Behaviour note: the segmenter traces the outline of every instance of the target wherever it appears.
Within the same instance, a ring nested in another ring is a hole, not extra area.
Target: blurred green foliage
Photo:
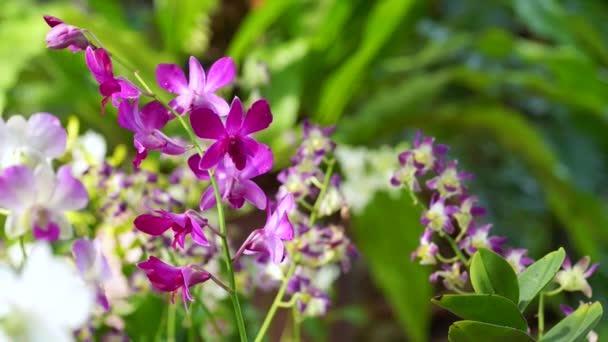
[[[195,0],[120,1],[116,0],[58,1],[6,0],[0,2],[0,111],[5,114],[50,111],[63,117],[76,113],[84,126],[103,133],[111,145],[130,144],[130,134],[118,129],[114,119],[100,116],[97,90],[84,65],[82,55],[44,49],[44,38],[47,28],[40,16],[51,14],[93,31],[106,46],[139,71],[149,84],[154,84],[154,66],[160,62],[183,63],[191,53],[207,63],[224,53],[233,57],[242,67],[237,87],[240,97],[267,96],[273,108],[276,120],[263,137],[278,152],[279,165],[289,160],[289,146],[285,131],[293,129],[299,118],[310,117],[323,124],[337,124],[339,142],[372,146],[397,143],[410,138],[416,127],[452,146],[452,156],[478,177],[471,186],[490,210],[491,219],[499,233],[510,237],[510,245],[528,248],[535,259],[562,244],[574,256],[591,255],[594,260],[607,264],[608,220],[607,198],[608,194],[608,69],[608,5],[605,1],[547,0],[480,1],[352,0],[279,0],[251,1],[249,8],[239,1]],[[421,230],[408,201],[392,202],[380,196],[361,217],[355,217],[353,234],[374,279],[411,341],[425,341],[430,331],[430,290],[426,281],[427,273],[407,261]],[[604,303],[608,290],[608,274],[605,267],[592,280],[596,294]],[[368,314],[368,322],[357,326],[371,326],[384,318]],[[241,23],[227,29],[213,23]],[[599,333],[608,333],[605,322]]]

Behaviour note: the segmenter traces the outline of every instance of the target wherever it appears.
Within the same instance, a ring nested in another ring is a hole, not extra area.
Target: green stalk
[[[542,337],[544,333],[544,294],[542,291],[539,296],[538,309],[538,339],[540,340]]]
[[[167,341],[170,342],[175,342],[175,321],[176,315],[177,305],[169,305],[168,311],[167,328]]]

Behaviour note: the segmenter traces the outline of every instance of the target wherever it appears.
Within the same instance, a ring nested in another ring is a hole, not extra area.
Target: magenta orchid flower
[[[534,261],[533,259],[527,256],[528,251],[526,249],[516,248],[514,249],[510,249],[504,254],[505,259],[512,267],[517,274],[521,273],[525,270],[527,266],[533,263]]]
[[[221,58],[212,65],[207,75],[198,60],[194,57],[190,57],[189,62],[189,80],[187,80],[183,72],[179,66],[174,64],[158,64],[156,71],[157,81],[160,87],[178,96],[168,104],[181,114],[200,106],[209,107],[215,112],[221,115],[225,115],[229,112],[229,107],[226,101],[221,97],[215,94],[216,91],[232,82],[236,73],[236,69],[234,61],[228,57]]]
[[[266,208],[267,198],[264,192],[252,179],[271,170],[273,163],[273,158],[271,150],[267,147],[260,144],[258,150],[253,157],[248,160],[244,169],[238,170],[230,158],[225,157],[218,165],[215,171],[216,178],[222,199],[228,201],[234,209],[240,209],[246,200],[258,208],[262,210]],[[187,161],[190,167],[198,179],[209,181],[209,172],[198,168],[201,159],[199,155],[194,155]],[[209,186],[200,199],[200,209],[204,211],[209,209],[216,205],[216,201],[213,188]]]
[[[293,239],[294,235],[294,229],[288,217],[288,213],[295,208],[295,202],[292,194],[286,194],[279,202],[275,211],[271,214],[269,206],[267,206],[267,221],[264,227],[253,231],[244,243],[239,252],[246,254],[259,254],[261,260],[269,260],[275,264],[279,264],[283,261],[285,254],[285,247],[283,241],[288,241]]]
[[[29,229],[33,230],[34,237],[40,240],[54,241],[60,238],[68,238],[71,234],[71,226],[65,216],[64,211],[77,210],[84,208],[88,202],[88,194],[82,183],[72,175],[70,166],[62,166],[55,175],[49,165],[41,164],[34,170],[24,166],[15,166],[5,169],[0,176],[0,207],[11,211],[5,222],[6,235],[10,238],[15,238],[21,236]]]
[[[433,265],[437,263],[437,259],[436,257],[439,251],[439,247],[432,241],[433,230],[429,229],[425,229],[423,233],[420,238],[420,244],[418,248],[411,254],[411,261],[413,261],[419,257],[421,265]]]
[[[96,80],[99,84],[99,91],[103,97],[101,111],[103,115],[105,112],[105,106],[111,97],[113,106],[118,107],[120,102],[124,99],[136,99],[141,95],[141,91],[127,80],[120,78],[114,78],[113,69],[111,58],[105,49],[101,48],[94,49],[90,46],[85,49],[85,62]]]
[[[118,119],[119,125],[124,128],[134,132],[134,145],[137,151],[136,158],[133,163],[135,167],[139,167],[142,160],[145,159],[149,150],[159,150],[163,153],[170,155],[179,155],[185,152],[187,148],[176,142],[161,132],[161,130],[167,123],[170,117],[167,109],[159,101],[153,101],[145,105],[140,110],[138,107],[138,99],[132,101],[126,100],[121,102],[119,106]]]
[[[158,236],[164,234],[168,229],[172,229],[174,233],[174,238],[171,246],[175,249],[177,245],[184,249],[186,235],[190,234],[194,242],[203,246],[209,246],[209,243],[204,234],[203,227],[207,226],[207,220],[191,209],[181,214],[172,213],[162,210],[155,210],[158,215],[144,214],[139,216],[135,219],[134,224],[137,229],[147,234]]]
[[[91,241],[87,239],[77,239],[72,246],[72,252],[78,269],[83,279],[89,284],[95,288],[97,300],[98,304],[102,306],[106,312],[111,308],[103,287],[103,282],[111,278],[112,276],[109,265],[101,249],[101,244],[99,240]]]
[[[207,272],[194,270],[192,266],[175,267],[162,261],[152,255],[147,261],[137,264],[137,267],[143,270],[154,288],[163,292],[172,292],[171,301],[173,303],[176,292],[181,289],[182,299],[185,308],[187,309],[187,301],[194,301],[189,291],[189,287],[205,282],[211,278],[211,274]]]
[[[190,116],[192,127],[197,136],[204,139],[210,139],[217,140],[207,150],[201,159],[199,165],[199,169],[204,170],[210,169],[219,163],[227,153],[238,170],[244,170],[248,157],[254,157],[256,152],[261,148],[259,143],[249,136],[268,127],[272,121],[272,115],[268,103],[264,100],[259,100],[255,102],[243,118],[243,108],[240,100],[236,97],[231,105],[225,126],[219,117],[211,108],[203,107],[194,109]]]
[[[92,45],[91,43],[85,35],[82,29],[65,23],[58,18],[44,14],[43,18],[51,29],[47,34],[46,39],[47,47],[51,49],[61,49],[68,48],[73,53],[84,50],[88,47]]]
[[[598,268],[600,264],[596,263],[590,266],[590,259],[588,255],[580,259],[576,264],[572,265],[570,259],[567,255],[562,266],[562,270],[558,271],[555,277],[555,281],[566,291],[582,291],[589,299],[592,295],[592,289],[587,280]]]
[[[466,189],[462,182],[464,180],[469,180],[473,179],[473,175],[469,173],[463,172],[457,170],[458,163],[455,160],[448,163],[446,167],[442,167],[439,175],[427,181],[426,184],[429,189],[437,191],[442,197],[448,198],[452,196],[461,195]]]

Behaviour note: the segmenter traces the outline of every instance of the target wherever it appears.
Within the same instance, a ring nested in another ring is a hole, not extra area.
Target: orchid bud
[[[73,52],[81,51],[92,45],[91,43],[85,35],[82,29],[65,23],[59,19],[51,16],[44,16],[45,21],[52,28],[47,34],[46,39],[47,47],[51,49],[61,49],[68,48]]]

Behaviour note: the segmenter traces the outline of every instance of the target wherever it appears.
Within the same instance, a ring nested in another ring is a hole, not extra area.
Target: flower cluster
[[[430,193],[430,202],[423,212],[420,221],[424,228],[418,248],[411,255],[412,260],[417,260],[424,265],[440,265],[441,270],[434,272],[430,278],[432,282],[442,279],[445,287],[458,292],[464,290],[468,283],[467,267],[471,256],[480,248],[486,248],[502,255],[518,275],[535,261],[527,256],[527,250],[520,248],[503,248],[507,238],[491,235],[490,230],[492,224],[482,224],[478,220],[485,215],[486,209],[476,204],[479,198],[469,193],[465,181],[472,179],[473,175],[459,170],[457,161],[449,161],[444,159],[449,147],[436,143],[432,137],[423,137],[419,131],[411,148],[399,154],[399,167],[394,173],[390,183],[396,186],[405,186],[411,193],[421,195]],[[567,256],[561,270],[556,275],[554,281],[559,287],[551,293],[563,291],[580,291],[591,298],[592,290],[586,279],[596,271],[598,264],[590,265],[589,257],[585,257],[573,266]],[[444,257],[439,239],[445,240],[451,249],[452,257]]]

